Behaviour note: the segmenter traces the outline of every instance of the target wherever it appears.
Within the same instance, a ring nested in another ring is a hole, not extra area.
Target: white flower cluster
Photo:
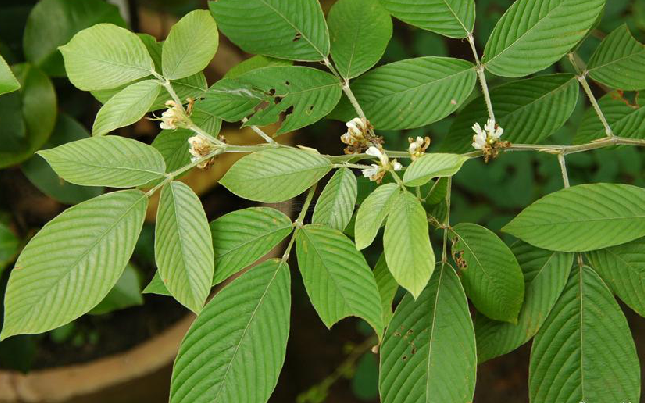
[[[203,136],[199,134],[189,138],[188,141],[190,146],[189,151],[191,155],[191,162],[195,162],[201,158],[211,153],[212,149],[212,144],[208,139]],[[204,160],[196,166],[199,168],[207,168],[211,162],[211,160]]]
[[[390,162],[389,157],[380,149],[374,146],[372,146],[367,149],[366,153],[371,156],[379,158],[379,164],[371,164],[370,168],[363,169],[362,172],[364,176],[370,178],[371,181],[375,181],[380,182],[387,171],[392,170],[400,170],[404,167],[395,159]]]
[[[177,105],[177,103],[169,99],[165,104],[167,106],[167,110],[162,113],[160,128],[166,130],[166,129],[171,130],[176,129],[178,124],[182,118],[183,114],[182,110],[180,105]]]
[[[345,123],[348,130],[341,137],[342,142],[347,145],[345,152],[348,154],[358,153],[365,149],[370,145],[368,139],[369,125],[367,121],[357,117]]]
[[[409,146],[409,152],[412,160],[415,160],[424,154],[430,144],[430,138],[428,137],[423,138],[418,136],[415,141],[413,138],[409,138],[410,145]]]
[[[475,123],[472,127],[476,134],[473,137],[473,141],[472,146],[476,149],[480,150],[484,150],[487,146],[492,144],[499,140],[503,133],[503,129],[498,125],[496,123],[494,119],[489,119],[486,124],[483,131],[479,123]]]

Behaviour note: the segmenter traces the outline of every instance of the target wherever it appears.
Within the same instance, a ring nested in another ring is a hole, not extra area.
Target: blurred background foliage
[[[190,10],[207,7],[205,0],[145,0],[113,1],[118,7],[101,0],[3,0],[0,6],[0,52],[23,85],[20,91],[0,97],[0,296],[14,260],[24,243],[44,224],[63,209],[104,192],[102,188],[87,188],[63,182],[34,151],[86,137],[100,105],[90,94],[75,89],[66,78],[62,58],[56,48],[69,40],[77,32],[96,23],[112,23],[150,34],[162,41],[173,22]],[[16,337],[0,343],[0,368],[24,371],[92,359],[126,349],[157,333],[187,313],[165,298],[140,293],[154,273],[153,227],[146,224],[132,261],[114,290],[91,313],[70,324],[44,335]],[[317,317],[300,282],[294,280],[292,328],[285,367],[272,402],[377,402],[378,358],[370,350],[374,343],[369,326],[357,320],[347,320],[328,331]],[[455,178],[451,210],[451,223],[475,222],[497,231],[530,202],[563,186],[556,158],[545,153],[510,152],[485,165],[481,159],[468,162]],[[567,161],[571,183],[616,182],[645,185],[643,178],[644,151],[631,146],[569,155]],[[480,366],[476,402],[502,402],[527,402],[526,382],[528,347]],[[421,56],[446,56],[473,59],[468,44],[396,22],[393,37],[380,64]],[[577,50],[582,60],[587,61],[604,36],[625,22],[638,41],[645,42],[645,0],[608,0],[602,20]],[[192,187],[199,188],[209,219],[243,206],[241,201],[215,185],[221,171],[188,177]],[[345,130],[344,123],[324,120],[298,132],[293,140],[331,154],[343,153],[339,137]],[[428,136],[432,139],[431,151],[442,143],[455,119],[454,115],[432,125],[411,130],[380,132],[388,149],[407,149],[409,137]],[[512,0],[477,0],[475,38],[481,53],[496,22],[511,4]],[[232,67],[248,57],[223,37],[217,56],[205,73],[211,85]],[[584,116],[590,113],[587,99],[581,91],[571,119],[545,142],[551,144],[570,144]],[[119,130],[119,134],[151,142],[159,129],[144,119],[132,127]],[[574,71],[565,59],[539,74]],[[365,252],[369,262],[374,266],[381,252],[375,245]],[[643,94],[622,94],[629,103],[645,105]],[[375,184],[361,179],[359,193],[365,197]],[[635,327],[639,350],[645,341],[643,325]],[[488,75],[490,88],[512,80]],[[226,124],[223,130],[233,136],[238,126]],[[326,12],[335,1],[321,0]],[[594,91],[599,98],[606,92],[596,85]],[[470,101],[481,95],[477,87],[470,96]],[[120,336],[127,342],[109,343]]]

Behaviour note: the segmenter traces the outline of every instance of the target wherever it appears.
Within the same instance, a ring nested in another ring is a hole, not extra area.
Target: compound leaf
[[[70,183],[88,186],[104,186],[116,188],[126,188],[142,185],[163,176],[165,172],[165,164],[162,156],[155,148],[135,140],[116,136],[102,136],[89,138],[67,143],[52,149],[42,150],[38,154],[45,158],[58,175]]]
[[[506,11],[495,27],[486,45],[482,61],[487,69],[494,74],[507,77],[521,77],[537,72],[551,65],[573,48],[583,38],[594,23],[604,7],[605,0],[518,0]]]
[[[558,191],[543,197],[526,208],[506,226],[502,230],[523,240],[539,248],[565,252],[583,252],[626,243],[645,235],[645,190],[631,185],[607,184],[600,183],[589,185],[580,185]]]
[[[467,294],[479,312],[494,320],[504,321],[516,324],[518,315],[524,299],[524,280],[521,269],[514,255],[504,242],[488,229],[475,224],[464,223],[456,225],[453,232],[454,243],[452,253],[459,266],[461,278]]]
[[[370,268],[362,255],[356,248],[353,242],[338,230],[320,225],[306,225],[296,232],[296,246],[298,263],[307,292],[315,308],[325,325],[329,327],[346,317],[353,316],[365,319],[374,329],[378,335],[382,338],[383,328],[381,316],[381,302],[375,279]]]
[[[237,161],[228,171],[220,181],[227,189],[239,196],[251,200],[265,202],[281,202],[292,198],[300,194],[319,180],[332,168],[331,162],[326,158],[315,152],[284,148],[278,148],[255,152]]]
[[[231,212],[211,222],[210,227],[215,256],[215,272],[213,284],[218,284],[256,261],[269,252],[291,233],[293,228],[291,220],[283,213],[272,208],[264,207],[252,207]]]
[[[285,263],[273,259],[263,263],[243,274],[220,292],[207,304],[189,330],[181,344],[172,373],[170,403],[255,402],[259,403],[267,401],[276,385],[281,368],[284,362],[288,337],[291,301],[289,266]]]
[[[23,250],[11,274],[5,297],[4,324],[0,338],[4,339],[15,334],[42,333],[68,323],[89,311],[105,297],[119,279],[131,256],[144,221],[148,200],[144,193],[137,190],[126,190],[102,195],[69,208],[49,222],[34,236]]]
[[[467,403],[472,402],[475,386],[477,361],[473,325],[464,291],[454,270],[447,264],[434,272],[427,287],[416,300],[407,294],[397,308],[386,334],[381,350],[381,367],[379,385],[382,403],[414,403],[418,402],[437,403]]]
[[[214,252],[207,218],[198,196],[193,192],[189,186],[181,182],[174,181],[162,188],[156,220],[155,237],[155,259],[160,277],[174,298],[194,312],[199,312],[202,308],[210,291],[214,270]]]

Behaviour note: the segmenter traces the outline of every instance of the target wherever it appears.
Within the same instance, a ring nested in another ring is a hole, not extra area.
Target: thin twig
[[[476,48],[474,38],[472,33],[468,33],[467,38],[474,56],[476,63],[476,70],[477,74],[482,90],[486,104],[490,119],[495,120],[495,117],[488,87],[485,76],[485,67],[481,62]]]
[[[558,154],[558,160],[562,174],[564,186],[565,188],[569,188],[570,186],[567,169],[565,160],[565,156],[562,152],[561,154]]]
[[[586,79],[587,71],[579,66],[576,56],[573,52],[568,53],[568,58],[570,62],[573,66],[577,73],[577,78],[590,101],[604,128],[607,137],[613,137],[615,136],[602,111],[595,96],[594,95]]]
[[[251,129],[257,134],[263,138],[267,143],[274,143],[275,141],[270,136],[257,126],[255,125],[250,125]],[[243,125],[244,124],[248,122],[248,118],[244,117],[242,120]]]
[[[323,59],[323,63],[341,82],[341,87],[343,91],[347,97],[357,113],[360,118],[367,121],[366,115],[358,102],[349,85],[349,80],[342,77],[339,73],[331,63],[328,58]]]
[[[448,180],[446,199],[447,210],[446,215],[444,222],[445,227],[444,229],[442,251],[442,263],[447,263],[447,251],[448,233],[450,226],[450,215],[451,193],[452,177],[449,177]]]

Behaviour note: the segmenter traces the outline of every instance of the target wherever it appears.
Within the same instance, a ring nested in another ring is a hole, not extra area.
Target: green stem
[[[482,90],[490,119],[495,120],[495,117],[488,87],[485,76],[485,67],[481,62],[476,48],[474,38],[472,33],[468,33],[467,38],[474,56],[476,63],[476,70],[477,74]]]
[[[447,210],[446,215],[444,222],[445,227],[444,229],[442,251],[442,263],[445,264],[448,262],[447,252],[448,232],[450,227],[450,212],[451,196],[452,176],[448,180],[446,199]]]

